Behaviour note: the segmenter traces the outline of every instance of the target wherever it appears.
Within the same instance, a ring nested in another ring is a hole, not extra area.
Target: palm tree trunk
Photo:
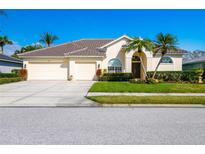
[[[140,62],[141,60],[142,68],[146,79],[147,75],[143,61],[141,57],[141,54],[139,54]]]
[[[162,55],[155,69],[154,73],[152,77],[154,79],[157,71],[161,62],[162,59],[164,55]]]

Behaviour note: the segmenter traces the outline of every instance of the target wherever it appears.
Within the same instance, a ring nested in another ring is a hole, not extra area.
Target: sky
[[[205,10],[57,10],[5,10],[8,16],[0,16],[0,35],[6,35],[15,43],[11,46],[6,46],[5,49],[8,55],[12,54],[15,50],[27,45],[38,43],[40,38],[40,35],[45,32],[49,32],[58,36],[59,38],[54,45],[84,38],[117,38],[125,34],[129,35],[131,37],[138,37],[147,38],[154,40],[157,34],[161,32],[175,35],[178,39],[178,46],[183,49],[190,51],[197,50],[205,50]]]

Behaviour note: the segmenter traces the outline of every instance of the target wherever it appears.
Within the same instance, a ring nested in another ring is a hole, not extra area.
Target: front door
[[[132,65],[132,71],[134,78],[140,78],[140,63],[138,62],[133,62]]]

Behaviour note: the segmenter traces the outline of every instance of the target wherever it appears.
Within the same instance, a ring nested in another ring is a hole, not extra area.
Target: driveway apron
[[[93,81],[25,81],[23,82],[19,82],[1,85],[0,86],[0,106],[89,106],[96,105],[95,103],[85,98],[85,97],[89,89],[93,83]]]

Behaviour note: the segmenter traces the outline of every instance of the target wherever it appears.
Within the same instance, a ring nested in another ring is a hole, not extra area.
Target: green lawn
[[[201,96],[202,97],[196,96],[197,97],[191,96],[185,96],[187,97],[181,96],[90,96],[92,97],[87,97],[90,99],[101,104],[201,104],[205,105],[205,97]]]
[[[135,84],[127,82],[97,82],[93,84],[94,85],[90,88],[89,92],[137,92],[156,93],[205,93],[205,84],[186,84],[172,83],[168,83],[150,84]]]

